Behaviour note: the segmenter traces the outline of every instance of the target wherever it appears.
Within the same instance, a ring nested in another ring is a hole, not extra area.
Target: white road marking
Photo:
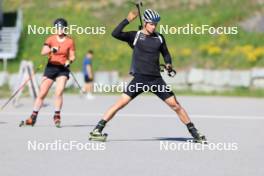
[[[252,116],[234,115],[210,115],[194,114],[190,114],[190,118],[207,119],[232,119],[251,120],[264,120],[264,115],[262,116]],[[175,118],[178,116],[175,114],[140,114],[124,113],[120,113],[115,116],[124,117],[138,117],[157,118]],[[101,117],[104,115],[101,113],[62,113],[62,116],[74,116],[85,117],[94,116]],[[28,116],[29,114],[30,113],[20,112],[1,112],[0,115],[0,117],[9,116],[19,116],[23,115],[24,116]],[[52,116],[54,114],[52,113],[42,112],[39,114],[44,115],[48,115]]]

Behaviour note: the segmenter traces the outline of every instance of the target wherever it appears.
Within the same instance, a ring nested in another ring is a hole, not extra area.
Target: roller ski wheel
[[[205,136],[199,133],[199,136],[193,139],[193,142],[196,143],[204,144],[208,144],[208,142]]]
[[[61,124],[60,120],[58,120],[55,122],[55,126],[58,128],[61,128]]]
[[[33,120],[31,117],[25,121],[22,120],[19,125],[19,127],[28,126],[32,126],[33,128],[34,124],[35,126],[36,120]]]
[[[89,140],[91,141],[95,141],[106,142],[106,141],[108,134],[105,133],[103,134],[96,129],[97,130],[95,130],[91,132],[90,131],[90,135]]]
[[[192,128],[190,128],[189,131],[193,138],[192,142],[193,141],[195,143],[207,144],[207,140],[205,136],[205,135],[202,134],[198,132],[198,130],[194,127]]]
[[[19,124],[19,127],[21,127],[25,126],[25,121],[22,120]]]

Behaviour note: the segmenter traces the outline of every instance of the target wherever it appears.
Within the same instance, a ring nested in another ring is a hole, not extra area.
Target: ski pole
[[[70,71],[69,67],[68,69],[70,73],[73,78],[73,79],[77,86],[80,90],[82,94],[85,94],[85,91],[84,93],[78,81],[72,71]]]
[[[142,30],[143,26],[142,18],[141,13],[140,7],[144,6],[143,5],[143,3],[141,2],[136,3],[134,2],[129,2],[135,5],[138,11],[139,19],[140,21],[139,30]]]

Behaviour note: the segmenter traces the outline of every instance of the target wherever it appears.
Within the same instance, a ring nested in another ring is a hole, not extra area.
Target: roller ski
[[[61,120],[59,119],[61,119],[59,114],[55,114],[53,118],[54,119],[54,123],[57,128],[61,128]]]
[[[107,138],[108,134],[104,133],[104,134],[97,129],[94,129],[91,133],[90,131],[90,135],[89,140],[92,141],[96,141],[105,142]]]
[[[192,142],[196,143],[207,144],[208,144],[208,142],[205,136],[205,135],[202,134],[198,132],[198,131],[194,126],[193,124],[190,124],[189,128],[188,126],[188,131],[189,131],[193,138]]]
[[[193,138],[193,142],[195,143],[208,144],[207,140],[204,134],[203,136],[201,133],[200,134],[196,128],[195,130],[194,130],[191,132],[190,132]]]
[[[26,121],[23,120],[20,122],[19,127],[28,126],[32,126],[33,127],[35,125],[36,121],[36,117],[32,116],[31,117],[25,120]]]

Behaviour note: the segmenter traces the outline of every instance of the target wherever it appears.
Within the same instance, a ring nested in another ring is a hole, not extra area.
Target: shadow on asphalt
[[[147,139],[116,139],[106,140],[109,142],[128,142],[133,141],[138,142],[142,141],[140,142],[155,141],[171,141],[186,142],[189,140],[192,140],[193,138],[176,137],[153,137],[155,138]]]
[[[68,128],[73,127],[93,127],[96,125],[82,124],[77,124],[73,125],[63,125],[60,127],[65,128],[70,127]]]

